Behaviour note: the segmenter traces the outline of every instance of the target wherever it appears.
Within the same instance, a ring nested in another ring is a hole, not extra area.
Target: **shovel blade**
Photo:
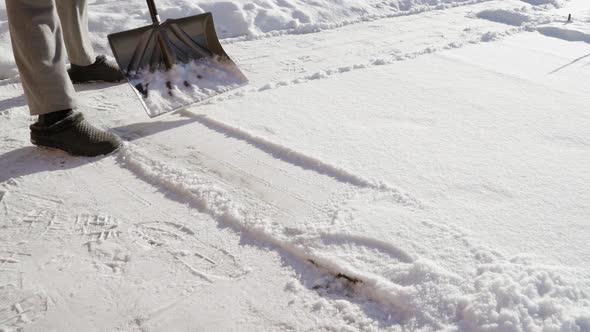
[[[223,49],[216,35],[212,15],[209,13],[177,19],[171,19],[161,23],[112,34],[108,36],[109,43],[119,66],[141,101],[148,115],[154,117],[175,110],[247,84],[248,80]]]

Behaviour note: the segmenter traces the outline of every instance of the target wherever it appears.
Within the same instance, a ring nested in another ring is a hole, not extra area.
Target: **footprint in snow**
[[[198,238],[193,230],[187,226],[180,223],[170,222],[147,222],[138,224],[131,230],[131,234],[135,237],[135,242],[147,249],[160,249],[169,251],[178,263],[185,266],[187,271],[204,279],[211,281],[218,279],[235,279],[246,273],[246,271],[238,258],[220,245],[209,243]]]

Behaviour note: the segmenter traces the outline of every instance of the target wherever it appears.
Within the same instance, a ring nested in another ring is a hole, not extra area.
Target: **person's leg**
[[[63,110],[75,108],[75,92],[66,70],[65,59],[66,55],[63,43],[60,23],[55,9],[53,0],[6,0],[6,6],[10,33],[15,60],[18,68],[31,115],[38,115]]]
[[[58,14],[62,25],[65,44],[71,64],[71,68],[67,71],[73,83],[83,83],[95,81],[117,82],[123,80],[124,76],[120,72],[118,67],[115,63],[108,61],[104,55],[95,56],[89,37],[87,12],[88,8],[87,0],[56,0]]]
[[[74,97],[75,91],[65,69],[65,52],[60,24],[53,0],[6,0],[7,13],[14,54],[31,115],[39,115],[38,121],[31,126],[31,142],[35,145],[60,149],[75,155],[90,156],[97,156],[110,153],[118,149],[121,143],[117,136],[94,127],[84,120],[83,114],[71,110],[75,107]]]
[[[71,63],[80,66],[87,66],[94,63],[96,57],[92,46],[90,42],[88,29],[87,4],[87,0],[56,0],[57,9],[63,30],[63,36],[68,55]]]

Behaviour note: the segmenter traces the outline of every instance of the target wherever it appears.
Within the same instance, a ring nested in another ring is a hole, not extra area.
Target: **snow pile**
[[[539,7],[528,8],[524,7],[508,9],[489,9],[478,12],[475,17],[499,23],[515,26],[525,30],[531,31],[535,30],[544,35],[569,41],[590,43],[590,14],[579,13],[573,16],[571,21],[567,21],[567,15],[563,14],[559,15],[547,13],[542,5],[551,4],[551,7],[560,7],[561,3],[552,1],[522,0],[526,2]],[[482,41],[494,41],[503,35],[493,32],[488,32],[482,37]]]
[[[6,20],[6,15],[3,13],[6,9],[0,8],[0,44],[4,51],[0,53],[0,79],[12,77],[18,74],[16,66],[14,62],[14,57],[13,57],[10,39],[8,31],[8,23]],[[3,1],[0,5],[0,7],[5,5]]]
[[[536,6],[547,6],[547,5],[555,7],[561,7],[565,1],[559,0],[520,0],[522,1],[530,4]]]
[[[4,79],[16,76],[18,73],[18,71],[14,62],[14,60],[13,56],[11,52],[0,52],[0,79]],[[2,44],[3,46],[7,44]]]
[[[234,1],[204,0],[196,2],[185,0],[159,1],[158,6],[162,19],[179,17],[207,12],[213,13],[218,33],[221,38],[234,37],[246,35],[252,37],[271,32],[294,29],[298,32],[307,32],[351,23],[356,21],[396,15],[422,12],[427,10],[448,8],[453,6],[483,2],[487,0],[397,0],[385,2],[378,0],[346,0],[342,1],[320,0],[292,0]],[[137,15],[137,20],[149,23],[149,15],[142,1],[136,0],[127,6],[134,9],[141,8],[142,15]],[[100,4],[108,9],[110,5]]]
[[[572,26],[565,28],[561,26],[557,25],[549,25],[547,26],[538,27],[537,30],[541,33],[547,36],[562,39],[567,41],[582,42],[590,43],[590,29],[583,25],[579,25],[578,27]]]
[[[512,8],[508,7],[504,8],[498,8],[488,9],[478,12],[475,16],[478,18],[488,20],[494,22],[520,27],[525,30],[529,31],[533,31],[539,26],[549,24],[564,24],[564,18],[557,15],[549,9],[554,7],[546,8],[543,6],[522,6]]]
[[[498,261],[488,264],[480,264],[477,268],[477,276],[473,279],[472,292],[461,297],[459,301],[461,322],[461,326],[469,330],[506,331],[536,331],[540,330],[551,331],[587,331],[590,327],[590,295],[580,288],[575,271],[568,271],[562,267],[549,267],[538,265],[523,259],[516,258],[510,261]]]
[[[511,25],[520,26],[530,21],[528,16],[520,12],[501,9],[496,9],[494,10],[486,10],[478,13],[477,16],[478,18],[485,19],[496,22]]]
[[[390,311],[392,320],[408,328],[486,331],[587,331],[590,326],[590,299],[588,277],[580,270],[563,266],[545,266],[523,257],[507,259],[493,250],[474,245],[459,231],[448,226],[428,221],[422,222],[426,227],[415,227],[421,209],[410,208],[399,210],[399,202],[388,202],[386,193],[375,189],[360,190],[346,209],[335,207],[335,218],[341,219],[339,228],[351,233],[329,233],[334,227],[315,220],[313,224],[302,223],[296,228],[288,227],[270,218],[273,207],[250,199],[242,201],[239,192],[211,179],[207,175],[188,172],[157,160],[132,144],[127,144],[119,155],[119,163],[149,182],[170,190],[202,211],[211,215],[224,225],[254,237],[259,240],[279,247],[305,262],[309,262],[333,277],[319,278],[312,287],[319,290],[348,289],[362,298],[379,303]],[[396,229],[370,230],[369,218],[395,219]],[[342,220],[350,222],[350,228],[342,224]],[[387,242],[379,240],[379,236],[386,236]],[[353,235],[358,231],[364,236]]]
[[[168,71],[151,71],[145,69],[137,73],[126,73],[130,83],[143,101],[143,105],[150,118],[182,107],[192,103],[201,101],[223,92],[234,89],[247,83],[247,80],[231,60],[222,62],[215,59],[202,59],[185,64],[178,64]]]
[[[537,28],[539,32],[547,36],[561,39],[569,41],[590,43],[590,12],[573,14],[571,21],[567,21],[565,15],[558,21],[542,25]]]

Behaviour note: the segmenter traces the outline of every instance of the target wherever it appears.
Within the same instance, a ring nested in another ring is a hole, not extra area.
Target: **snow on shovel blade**
[[[148,115],[154,117],[206,99],[246,84],[248,80],[222,48],[215,32],[212,15],[207,13],[178,19],[173,19],[132,30],[111,34],[108,38],[114,55],[121,69],[139,97]]]

